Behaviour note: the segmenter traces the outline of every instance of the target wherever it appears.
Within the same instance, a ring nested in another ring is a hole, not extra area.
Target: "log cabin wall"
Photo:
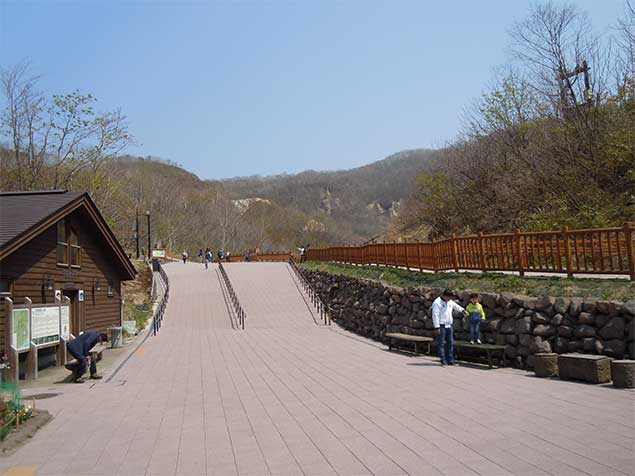
[[[81,208],[66,217],[79,236],[79,243],[81,247],[81,266],[75,267],[57,264],[57,231],[56,223],[17,250],[0,263],[0,276],[12,280],[11,296],[15,304],[24,304],[24,297],[29,297],[35,305],[55,302],[55,290],[84,290],[84,301],[77,303],[79,331],[106,331],[107,327],[120,325],[121,288],[121,271],[113,265],[116,261],[109,246],[97,231],[92,228],[93,222]],[[0,348],[4,348],[6,336],[6,317],[7,307],[3,302],[0,306]],[[52,279],[54,289],[48,290],[45,283]],[[98,280],[100,290],[95,289]],[[109,295],[109,283],[111,291]]]

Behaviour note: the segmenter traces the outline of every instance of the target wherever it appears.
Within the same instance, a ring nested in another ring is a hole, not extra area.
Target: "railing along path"
[[[244,330],[245,326],[245,321],[246,315],[240,303],[227,274],[222,262],[219,261],[219,269],[223,280],[227,289],[233,306],[235,311],[239,327]]]
[[[525,272],[562,273],[570,277],[574,274],[628,275],[635,281],[635,260],[634,223],[625,223],[623,227],[570,230],[566,227],[560,231],[503,233],[486,235],[456,236],[436,242],[374,243],[361,246],[337,246],[319,249],[311,248],[306,251],[307,260],[340,262],[354,264],[369,264],[411,268],[436,272],[445,270],[516,271],[522,276]]]
[[[157,307],[154,313],[152,321],[153,335],[156,335],[161,328],[162,322],[169,297],[170,288],[169,283],[169,279],[165,271],[159,262],[157,262],[159,275],[163,285],[164,291],[161,296]]]
[[[302,272],[298,267],[293,257],[288,257],[288,263],[295,273],[301,285],[312,303],[318,311],[321,319],[324,325],[331,325],[331,317],[329,308],[322,300],[310,281],[306,278]]]

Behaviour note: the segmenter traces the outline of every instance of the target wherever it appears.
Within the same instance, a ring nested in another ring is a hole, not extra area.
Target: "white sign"
[[[60,314],[58,305],[51,307],[31,307],[31,339],[36,344],[42,344],[51,342],[55,342],[59,340],[60,324]]]
[[[68,341],[70,337],[70,306],[66,305],[67,306],[61,306],[60,317],[60,324],[61,336],[64,340]]]
[[[83,290],[79,290],[78,293],[78,298],[80,302],[83,302],[84,300],[84,292]]]
[[[151,254],[152,258],[165,258],[166,255],[165,250],[153,249]]]

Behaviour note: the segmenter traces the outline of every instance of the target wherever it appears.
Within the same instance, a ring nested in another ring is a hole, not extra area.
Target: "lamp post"
[[[139,221],[138,210],[136,210],[135,213],[135,229],[136,249],[136,257],[138,260],[140,256],[139,237]]]
[[[148,210],[146,211],[147,223],[147,254],[149,260],[151,257],[151,234],[150,215],[150,211]]]

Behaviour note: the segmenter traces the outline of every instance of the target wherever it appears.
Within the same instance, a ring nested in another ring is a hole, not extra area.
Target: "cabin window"
[[[61,265],[80,267],[81,265],[81,248],[77,232],[71,227],[69,225],[66,220],[60,220],[57,224],[57,263]]]
[[[114,295],[113,290],[113,283],[111,282],[108,283],[108,288],[107,293],[108,297],[112,297]]]
[[[11,297],[11,280],[7,278],[0,278],[0,298],[7,297]]]
[[[69,232],[69,237],[68,241],[70,246],[70,264],[73,266],[81,266],[81,249],[79,243],[78,235],[74,229],[70,227]]]
[[[68,244],[66,234],[66,220],[60,220],[57,224],[57,264],[68,264],[67,253],[68,255]]]

